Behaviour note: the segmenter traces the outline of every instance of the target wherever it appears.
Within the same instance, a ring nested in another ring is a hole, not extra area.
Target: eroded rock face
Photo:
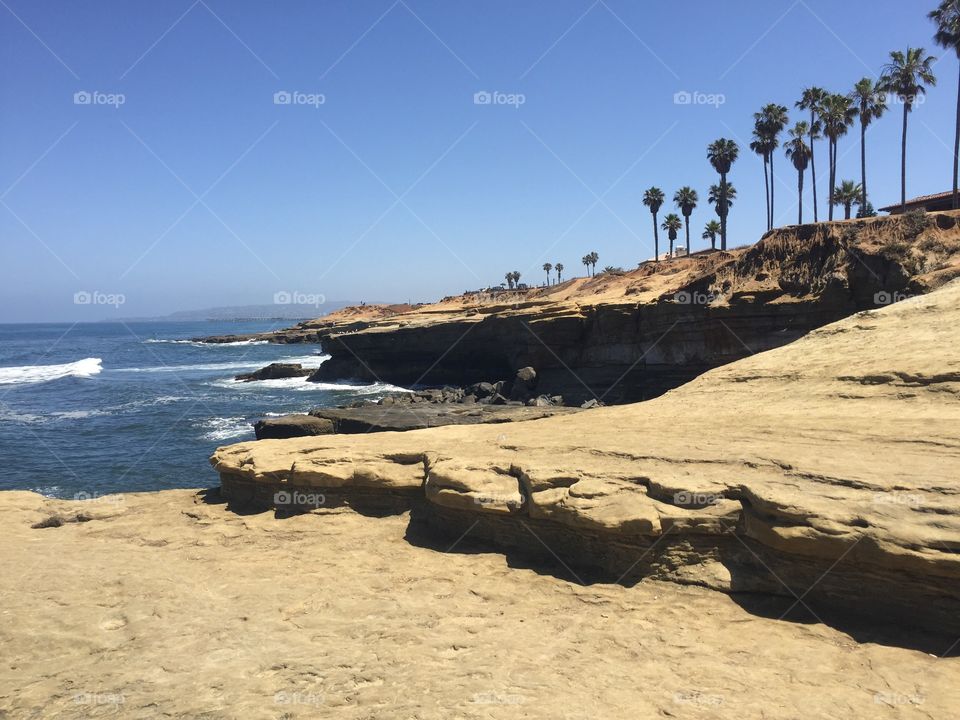
[[[657,265],[649,264],[618,279],[577,280],[578,290],[567,297],[557,290],[537,290],[526,301],[471,307],[437,305],[432,308],[344,329],[334,325],[318,328],[318,336],[331,357],[311,379],[325,381],[355,378],[407,385],[411,383],[469,385],[493,378],[512,378],[518,368],[536,367],[537,394],[564,396],[573,407],[595,398],[610,404],[650,399],[681,385],[709,369],[793,341],[814,329],[878,305],[878,297],[923,293],[958,272],[960,236],[951,213],[922,234],[912,234],[901,217],[790,227],[769,233],[760,243],[747,249],[688,257]],[[941,242],[938,249],[924,243],[932,238]]]
[[[500,547],[550,557],[623,583],[650,576],[735,592],[764,592],[796,597],[811,608],[844,608],[888,620],[960,634],[960,329],[960,281],[933,293],[855,316],[813,332],[793,344],[713,370],[680,389],[650,402],[502,426],[452,427],[376,436],[328,437],[240,444],[219,449],[210,460],[221,474],[223,493],[239,502],[269,503],[276,489],[334,490],[348,502],[351,493],[394,497],[442,533],[470,534]]]
[[[308,415],[294,414],[258,420],[254,425],[257,440],[268,439],[286,439],[290,438],[331,434],[336,431],[332,421],[315,417]]]

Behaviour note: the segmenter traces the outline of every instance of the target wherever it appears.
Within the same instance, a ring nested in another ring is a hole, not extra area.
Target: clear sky
[[[753,113],[769,101],[791,107],[806,84],[846,92],[864,75],[879,73],[891,49],[920,45],[937,55],[939,84],[911,117],[908,192],[911,196],[950,189],[958,60],[932,44],[931,0],[692,0],[686,4],[631,0],[164,0],[1,0],[3,112],[0,116],[0,321],[94,320],[220,305],[271,303],[276,292],[323,294],[329,299],[421,301],[501,282],[507,270],[520,270],[525,281],[541,282],[543,262],[564,263],[567,277],[584,272],[579,258],[596,249],[603,265],[630,267],[652,256],[652,223],[641,194],[654,183],[668,194],[689,183],[704,196],[716,177],[705,158],[706,144],[722,135],[740,141],[743,152],[730,177],[740,194],[730,216],[730,244],[754,243],[764,231],[763,162],[748,149]],[[899,199],[899,115],[891,111],[868,134],[869,181],[874,205],[883,206]],[[777,225],[796,221],[796,172],[777,153]],[[859,180],[858,136],[854,131],[841,142],[840,176]],[[125,296],[124,306],[74,304],[74,293],[83,292]],[[675,104],[676,92],[724,95],[722,105]],[[692,217],[696,239],[713,213],[704,201]],[[492,104],[474,102],[480,92],[501,93]],[[273,101],[277,92],[297,93],[287,105]],[[820,168],[826,169],[826,144],[820,143]]]

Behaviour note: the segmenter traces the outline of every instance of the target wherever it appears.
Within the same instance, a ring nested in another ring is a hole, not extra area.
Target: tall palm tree
[[[936,43],[948,50],[953,49],[960,60],[960,0],[942,0],[938,8],[930,13],[930,17],[937,25],[937,31],[935,37]],[[958,191],[958,170],[960,170],[960,87],[958,87],[956,128],[954,151],[953,186],[953,209],[960,209],[960,191]]]
[[[687,186],[684,186],[674,194],[674,202],[683,216],[685,221],[687,253],[689,253],[691,245],[690,240],[690,218],[699,201],[698,193],[693,189]]]
[[[716,203],[721,224],[721,249],[725,251],[727,247],[727,218],[731,197],[727,191],[733,187],[727,183],[727,176],[739,155],[739,146],[732,140],[722,138],[715,141],[708,146],[707,155],[708,159],[715,170],[720,176],[721,181],[719,188],[721,195]]]
[[[880,83],[882,91],[897,96],[903,104],[903,119],[901,153],[901,211],[906,212],[906,161],[908,118],[916,99],[926,93],[926,86],[936,86],[936,78],[931,69],[936,58],[929,56],[923,48],[908,48],[906,52],[894,51],[890,53],[891,62],[885,66]]]
[[[845,220],[851,219],[852,213],[852,204],[862,201],[862,187],[853,181],[846,180],[834,189],[833,197],[833,201],[836,205],[845,207]]]
[[[887,111],[886,97],[870,77],[863,77],[855,86],[850,96],[860,120],[861,138],[861,179],[862,195],[860,203],[860,207],[866,207],[867,199],[866,156],[866,136],[867,128],[873,120],[880,118]]]
[[[772,229],[774,223],[775,211],[774,153],[779,146],[779,137],[788,123],[788,109],[784,106],[772,103],[764,106],[754,117],[761,134],[766,140],[769,147],[770,181],[770,197],[768,229]]]
[[[655,261],[659,261],[659,253],[658,224],[657,215],[665,200],[665,196],[662,190],[656,187],[652,187],[645,192],[642,203],[648,207],[653,216],[653,220],[655,244]]]
[[[830,165],[829,176],[829,221],[833,220],[834,197],[833,192],[835,188],[837,164],[837,151],[839,139],[845,135],[852,124],[856,113],[851,100],[848,96],[836,94],[830,94],[823,101],[821,105],[820,117],[823,124],[823,132],[829,141],[829,161]]]
[[[590,255],[585,255],[581,260],[582,264],[586,266],[588,274],[588,278],[590,275],[590,263],[591,265]]]
[[[513,289],[514,282],[513,277],[513,272],[509,272],[504,275],[507,282],[508,289]]]
[[[554,266],[557,273],[557,282],[559,285],[562,281],[562,274],[564,267],[563,263],[558,263]]]
[[[547,286],[551,285],[550,284],[550,274],[554,266],[550,263],[545,263],[543,266],[543,270],[545,271],[547,278]]]
[[[708,197],[708,202],[715,207],[715,210],[720,219],[721,250],[726,251],[726,243],[724,235],[726,226],[726,219],[729,212],[729,209],[733,207],[733,202],[737,196],[736,188],[732,184],[722,181],[719,185],[715,184],[710,187]]]
[[[591,251],[587,257],[588,257],[592,266],[593,272],[594,277],[596,273],[596,265],[599,259],[599,256],[596,251]]]
[[[674,213],[671,213],[666,216],[661,228],[668,233],[669,241],[669,257],[674,258],[674,244],[677,238],[678,233],[683,226],[683,224],[679,216]]]
[[[804,89],[800,100],[795,105],[798,109],[810,111],[809,136],[810,160],[812,179],[814,214],[814,221],[818,223],[818,208],[815,159],[815,140],[820,139],[822,127],[819,115],[823,101],[829,93],[822,88],[814,86]]]
[[[514,283],[517,288],[519,288],[521,276],[521,273],[518,271],[513,271],[512,275],[513,277]]]
[[[711,249],[716,250],[716,241],[721,231],[721,225],[715,220],[711,220],[706,225],[702,235],[702,239],[707,240],[709,239],[711,243]]]
[[[771,185],[769,169],[769,162],[773,149],[771,146],[770,138],[766,136],[762,127],[756,122],[751,142],[749,147],[753,152],[762,157],[763,161],[765,186],[766,218],[767,229],[769,230],[771,226],[771,213],[770,190]]]
[[[798,197],[799,205],[798,224],[803,224],[803,197],[804,175],[812,155],[810,146],[807,145],[806,138],[809,133],[809,124],[805,121],[800,121],[789,131],[790,139],[786,144],[786,156],[793,164],[798,173]]]

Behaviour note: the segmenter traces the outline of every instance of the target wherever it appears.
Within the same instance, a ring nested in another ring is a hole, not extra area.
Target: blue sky
[[[704,196],[716,178],[705,158],[706,144],[722,135],[748,143],[754,112],[767,101],[792,106],[803,86],[815,84],[846,93],[861,76],[879,73],[890,49],[921,45],[940,57],[939,84],[911,117],[908,195],[949,189],[958,69],[956,58],[932,45],[931,2],[803,0],[694,0],[685,4],[615,0],[488,0],[337,0],[258,2],[247,0],[92,1],[4,0],[0,6],[4,111],[0,117],[0,236],[0,321],[94,320],[220,305],[270,303],[277,292],[321,294],[330,299],[424,301],[501,281],[505,271],[516,269],[530,282],[541,281],[543,262],[564,263],[567,276],[582,273],[581,256],[596,249],[603,265],[630,267],[652,255],[652,220],[639,200],[654,183],[669,193],[689,183]],[[731,245],[756,242],[764,230],[763,163],[745,147],[731,177],[740,194],[729,220]],[[869,132],[871,198],[880,207],[899,198],[899,115],[890,112]],[[778,153],[777,223],[796,220],[796,173]],[[841,143],[840,176],[860,178],[856,132]],[[83,291],[125,296],[124,306],[76,305],[73,294]],[[682,91],[724,95],[723,105],[677,105],[673,96]],[[478,91],[522,96],[522,104],[475,104]],[[713,213],[703,202],[692,218],[696,238]],[[299,92],[296,103],[275,104],[274,94]],[[77,92],[100,93],[88,104],[74,103]],[[822,168],[826,168],[826,144],[818,145]]]

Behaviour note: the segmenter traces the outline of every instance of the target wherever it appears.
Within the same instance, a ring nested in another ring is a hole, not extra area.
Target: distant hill
[[[219,307],[175,312],[165,316],[124,318],[126,322],[139,321],[190,322],[215,321],[278,320],[304,320],[316,318],[352,305],[360,305],[359,301],[328,301],[319,305],[311,304],[272,304]]]

